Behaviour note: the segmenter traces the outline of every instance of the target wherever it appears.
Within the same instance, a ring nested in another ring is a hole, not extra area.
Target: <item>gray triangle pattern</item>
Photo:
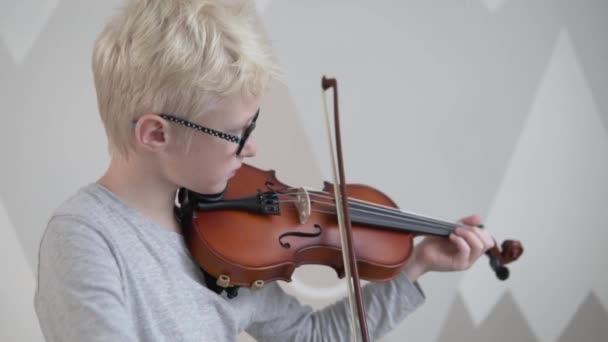
[[[12,121],[9,144],[4,147],[8,151],[1,151],[7,165],[18,165],[3,170],[3,176],[0,180],[0,193],[11,200],[5,203],[8,214],[14,225],[31,267],[36,270],[38,242],[52,210],[80,185],[84,184],[98,174],[103,165],[81,165],[76,177],[62,169],[65,164],[73,164],[73,158],[86,159],[88,153],[106,155],[105,137],[98,117],[90,63],[93,43],[104,21],[99,19],[109,17],[122,1],[86,2],[75,0],[63,0],[49,18],[45,27],[20,66],[11,62],[16,83],[7,85],[16,98],[7,100],[17,112],[14,119],[6,115]],[[74,134],[69,137],[55,136],[54,131],[61,131],[66,126],[73,127]],[[87,141],[90,151],[84,151],[72,143],[80,140]],[[35,205],[33,200],[39,192],[45,193],[46,200]],[[45,177],[39,177],[40,165],[44,165]],[[56,142],[53,146],[42,143],[51,139]],[[64,153],[56,153],[58,143]],[[36,209],[37,215],[27,214]]]
[[[480,0],[480,1],[490,12],[494,13],[500,10],[507,0]]]
[[[458,295],[454,297],[454,299],[447,316],[441,334],[437,340],[437,342],[468,341],[472,341],[475,334],[475,328],[473,320],[466,307],[462,296]]]
[[[486,341],[503,342],[519,341],[517,342],[540,342],[525,319],[525,314],[522,312],[511,294],[506,292],[490,314],[480,325],[476,327],[461,295],[456,296],[450,308],[447,318],[437,342],[453,342],[457,341],[478,342]],[[591,292],[582,303],[556,342],[608,342],[608,313],[595,293]]]
[[[8,48],[2,39],[0,39],[0,98],[3,103],[12,97],[5,91],[14,88],[15,79],[15,75],[17,71],[17,66],[14,64],[9,52]]]
[[[595,293],[591,292],[586,298],[574,315],[557,342],[604,342],[608,341],[608,313]]]
[[[16,76],[17,71],[17,67],[14,63],[7,46],[1,38],[0,40],[0,102],[5,111],[15,107],[11,104],[14,100],[14,94],[18,80]],[[14,113],[2,112],[2,121],[0,124],[0,165],[3,165],[0,169],[1,179],[10,179],[11,173],[17,167],[11,167],[9,155],[10,149],[14,144],[10,142],[12,137],[7,130],[13,130],[15,122],[19,116],[24,115],[21,113]],[[2,186],[2,180],[0,180],[0,195],[6,195]]]
[[[398,31],[396,42],[411,43],[413,52],[428,47],[431,60],[424,60],[426,77],[433,86],[438,102],[427,107],[410,106],[415,97],[426,98],[429,94],[410,92],[409,78],[418,66],[412,57],[382,52],[379,70],[363,68],[376,54],[366,53],[344,57],[336,54],[349,45],[343,38],[358,35],[366,39],[377,39],[378,35],[356,31],[362,20],[353,9],[361,5],[346,6],[324,2],[302,4],[274,1],[266,9],[264,23],[284,53],[280,55],[293,79],[307,79],[306,74],[318,75],[322,71],[338,70],[341,64],[353,64],[356,71],[352,81],[375,78],[371,71],[399,80],[392,86],[400,92],[384,94],[401,96],[407,104],[399,110],[414,123],[428,115],[440,141],[446,165],[472,165],[455,169],[452,177],[459,180],[454,193],[472,193],[462,206],[481,208],[492,198],[532,102],[545,67],[550,59],[558,32],[565,27],[571,35],[579,60],[605,123],[608,128],[608,41],[599,33],[608,32],[608,2],[601,0],[544,0],[533,2],[518,0],[506,1],[493,15],[479,2],[455,3],[422,0],[409,3],[407,13],[393,13],[383,20],[398,22],[414,22],[418,18],[435,18],[427,24],[416,21],[413,31]],[[97,117],[96,108],[76,107],[95,95],[90,80],[90,54],[94,36],[101,27],[102,18],[123,1],[86,2],[74,0],[63,0],[51,16],[22,65],[16,65],[6,43],[0,38],[0,104],[14,110],[2,114],[0,137],[2,171],[0,194],[11,199],[6,206],[31,264],[35,265],[36,251],[42,226],[39,218],[47,215],[30,215],[33,209],[47,211],[73,190],[67,188],[83,181],[39,177],[41,164],[56,152],[45,149],[44,140],[53,136],[46,133],[56,125],[100,125],[89,116]],[[460,294],[456,294],[438,341],[537,341],[512,295],[507,292],[482,324],[475,326]],[[558,342],[579,341],[598,341],[597,336],[608,336],[608,314],[595,293],[590,293],[563,332]],[[290,102],[302,89],[292,85],[275,93],[284,99],[277,107],[292,113],[311,111]],[[66,153],[44,167],[49,174],[66,176],[60,171],[67,158],[82,158],[66,144]],[[316,18],[315,25],[328,25],[320,37],[311,36],[310,18]],[[340,27],[321,13],[327,11],[343,14]],[[39,192],[47,192],[47,202],[34,204],[31,199]],[[70,116],[50,118],[45,113],[60,113],[59,108],[68,108]],[[38,138],[36,150],[19,148],[27,141]],[[420,34],[430,30],[437,34],[430,40],[421,39]],[[82,172],[84,180],[97,169],[93,164]],[[326,45],[310,48],[311,41]],[[474,93],[480,89],[491,89],[486,94]],[[472,74],[480,85],[470,84]],[[381,102],[372,110],[384,110]],[[516,71],[512,74],[503,72],[505,68]],[[367,114],[364,106],[358,114]],[[478,160],[485,162],[479,169]],[[105,146],[97,150],[105,153]]]
[[[608,32],[608,20],[604,19],[608,16],[608,2],[603,0],[589,0],[581,1],[582,5],[577,5],[573,6],[574,2],[567,0],[561,0],[558,5],[560,8],[577,54],[577,57],[581,64],[586,80],[590,86],[593,97],[599,108],[603,122],[608,133],[608,69],[605,62],[608,61],[608,39],[600,38],[604,33]]]
[[[1,74],[0,75],[4,75],[0,78],[0,82],[4,82],[5,78],[4,76],[6,72],[14,70],[15,68],[14,64],[10,56],[10,53],[7,46],[5,42],[0,38],[0,70]]]
[[[474,324],[471,316],[460,293],[456,296],[448,314],[447,319],[440,336],[437,341],[440,342],[456,342],[460,341],[477,342],[493,341],[494,342],[510,342],[514,341],[523,342],[539,342],[526,320],[524,315],[509,292],[506,292],[497,304],[491,314],[477,327]]]
[[[11,57],[19,65],[24,58],[30,54],[32,46],[36,44],[41,37],[46,28],[48,21],[56,12],[57,7],[62,0],[52,0],[22,1],[10,0],[1,6],[0,10],[5,9],[10,17],[6,19],[5,25],[2,25],[0,35],[10,47]]]

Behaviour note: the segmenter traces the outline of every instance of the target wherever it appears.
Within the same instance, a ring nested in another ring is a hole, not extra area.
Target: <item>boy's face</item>
[[[222,139],[216,136],[198,131],[194,131],[189,149],[179,144],[170,144],[163,155],[162,162],[165,173],[171,182],[180,187],[184,187],[196,192],[207,194],[217,193],[223,191],[229,180],[241,166],[245,158],[254,156],[256,152],[255,141],[255,132],[248,138],[239,155],[236,154],[240,144]],[[235,136],[241,137],[246,128],[250,125],[260,105],[260,98],[242,98],[219,105],[207,115],[195,122],[196,124]]]

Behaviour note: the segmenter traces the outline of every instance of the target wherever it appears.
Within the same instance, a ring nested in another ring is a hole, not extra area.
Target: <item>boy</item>
[[[255,156],[256,148],[252,134],[264,90],[271,78],[278,75],[267,48],[252,27],[251,10],[221,1],[187,0],[132,0],[104,29],[96,42],[93,57],[93,70],[100,114],[107,134],[112,158],[106,173],[97,181],[84,187],[64,203],[51,217],[40,246],[38,287],[35,297],[35,307],[45,338],[49,341],[234,341],[243,329],[260,341],[351,341],[347,302],[343,300],[317,312],[284,293],[276,283],[270,283],[258,290],[241,289],[237,297],[229,299],[206,288],[202,272],[190,257],[173,212],[176,189],[183,188],[205,194],[220,193],[246,158]],[[449,238],[427,238],[418,245],[402,273],[391,282],[367,284],[364,293],[370,335],[375,339],[387,332],[423,302],[424,296],[415,282],[426,271],[446,271],[467,269],[494,243],[486,232],[472,227],[480,223],[478,217],[469,217],[462,222],[469,226],[460,228]]]

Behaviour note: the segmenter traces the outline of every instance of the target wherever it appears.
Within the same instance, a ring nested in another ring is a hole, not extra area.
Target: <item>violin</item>
[[[263,170],[244,163],[229,183],[224,193],[213,198],[181,189],[182,205],[193,205],[194,210],[190,227],[184,231],[184,238],[193,258],[203,269],[217,280],[217,285],[225,288],[234,286],[258,288],[268,282],[277,280],[290,281],[294,271],[299,265],[313,264],[331,266],[341,279],[345,275],[341,252],[341,242],[338,230],[337,215],[332,183],[326,181],[321,191],[309,190],[303,187],[295,188],[279,181],[274,170]],[[419,235],[434,235],[446,237],[462,224],[448,222],[400,211],[395,203],[385,194],[371,186],[360,184],[346,184],[346,190],[349,200],[349,206],[355,254],[360,277],[369,281],[387,281],[397,276],[404,266],[412,252],[414,238]],[[508,277],[508,270],[505,265],[517,259],[524,250],[518,241],[508,240],[502,243],[502,251],[497,245],[487,252],[491,266],[502,281]]]
[[[175,215],[182,227],[184,238],[193,258],[201,268],[208,288],[218,293],[226,292],[229,298],[236,296],[239,287],[260,288],[269,282],[278,280],[289,281],[297,266],[309,264],[324,265],[333,268],[341,279],[346,276],[353,280],[348,282],[352,321],[357,324],[364,342],[369,340],[366,324],[360,285],[360,279],[371,281],[387,281],[399,275],[412,253],[414,237],[421,235],[449,236],[460,224],[401,211],[387,195],[369,185],[345,183],[339,125],[337,80],[323,77],[322,89],[334,89],[335,146],[331,148],[332,158],[335,150],[338,156],[334,160],[334,183],[325,181],[321,191],[286,185],[278,179],[274,170],[263,170],[244,163],[221,194],[203,195],[184,189],[179,190],[176,199]],[[521,242],[507,239],[499,248],[496,243],[486,254],[490,260],[490,265],[500,280],[508,279],[509,272],[505,265],[518,259],[524,251]],[[354,317],[358,312],[358,322]]]

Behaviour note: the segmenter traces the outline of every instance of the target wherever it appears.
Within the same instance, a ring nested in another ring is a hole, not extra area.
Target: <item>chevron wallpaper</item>
[[[527,251],[511,268],[511,277],[506,283],[495,280],[484,261],[464,273],[426,275],[421,281],[428,298],[427,303],[381,341],[557,341],[608,341],[608,264],[603,243],[608,240],[608,179],[608,20],[608,2],[599,0],[341,1],[295,1],[257,0],[261,30],[273,44],[275,56],[288,72],[286,84],[275,84],[263,104],[265,114],[257,134],[260,153],[251,163],[277,170],[286,183],[318,186],[330,176],[319,83],[322,74],[339,80],[348,182],[368,183],[386,192],[402,209],[451,220],[477,212],[497,239],[520,239]],[[122,0],[1,0],[0,5],[0,102],[2,109],[0,128],[0,269],[3,273],[0,285],[0,341],[43,341],[33,309],[38,244],[49,214],[70,192],[102,175],[108,159],[103,131],[97,112],[89,60],[95,35]],[[344,294],[344,286],[329,269],[307,265],[298,270],[293,282],[280,284],[312,307],[323,307]],[[252,340],[244,333],[240,342]]]

